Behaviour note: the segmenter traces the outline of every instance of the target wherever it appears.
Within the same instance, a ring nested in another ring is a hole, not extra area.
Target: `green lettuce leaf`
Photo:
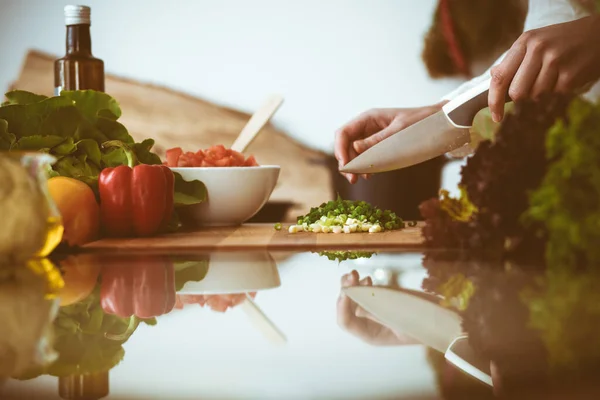
[[[60,159],[54,164],[53,168],[59,175],[71,177],[85,181],[85,177],[92,180],[97,180],[100,170],[99,168],[92,163],[87,162],[87,154],[75,155],[65,156]]]
[[[6,120],[0,119],[0,150],[4,150],[7,151],[11,149],[14,144],[16,140],[15,135],[9,132],[8,131],[8,123]]]
[[[53,135],[74,138],[77,133],[80,129],[90,129],[91,125],[82,117],[76,107],[72,106],[62,107],[55,110],[51,113],[42,121],[40,129],[41,134],[46,135]]]
[[[115,120],[99,117],[96,122],[95,126],[107,139],[103,141],[112,140],[119,140],[127,144],[133,144],[134,142],[133,138],[130,135],[125,127],[120,123]]]
[[[476,149],[479,143],[486,140],[494,141],[495,135],[501,124],[493,121],[489,107],[487,107],[479,111],[475,116],[472,127],[470,129],[471,140],[470,145],[472,148]],[[505,103],[505,115],[511,112],[514,107],[514,102]]]
[[[600,188],[600,165],[598,161],[600,153],[600,103],[594,104],[581,98],[576,98],[570,104],[566,121],[558,120],[546,135],[546,150],[547,158],[551,162],[540,186],[529,196],[529,206],[520,220],[526,225],[539,229],[539,234],[549,240],[546,249],[546,261],[549,267],[563,267],[596,266],[600,265]]]
[[[100,117],[116,120],[121,116],[121,110],[116,100],[107,94],[101,92],[90,90],[80,90],[76,91],[62,91],[59,97],[71,100],[84,117],[91,121],[95,122]]]
[[[87,139],[91,139],[96,141],[100,145],[107,140],[108,140],[107,136],[94,126],[90,125],[83,124],[78,127],[76,134],[75,132],[74,139],[77,141]]]
[[[116,148],[114,149],[103,149],[101,159],[102,157],[102,164],[106,167],[115,167],[121,165],[127,165],[127,158],[123,149]]]
[[[203,182],[196,180],[188,182],[183,179],[180,174],[174,172],[175,180],[175,189],[174,202],[176,206],[182,206],[196,204],[206,201],[207,195],[206,187]]]
[[[49,97],[42,95],[38,95],[27,91],[19,90],[14,90],[5,94],[7,101],[2,104],[3,106],[6,105],[15,104],[26,105],[41,102]]]
[[[161,159],[152,150],[155,141],[149,138],[137,144],[125,127],[117,121],[121,114],[121,110],[116,100],[107,94],[90,90],[82,91],[63,91],[60,96],[50,98],[23,91],[15,91],[5,94],[8,100],[5,105],[0,107],[0,150],[21,150],[46,152],[56,157],[57,161],[50,169],[49,176],[65,176],[81,180],[91,186],[97,194],[98,176],[102,169],[127,164],[127,158],[121,148],[104,148],[103,144],[109,141],[119,141],[127,145],[135,154],[138,161],[145,164],[158,165],[162,164]],[[176,206],[196,204],[206,200],[206,188],[201,181],[185,182],[180,176],[176,176],[175,189],[175,202]]]
[[[172,233],[177,231],[183,226],[181,222],[180,218],[177,212],[175,210],[172,215],[170,220],[167,226],[166,231]]]
[[[58,157],[62,156],[69,155],[73,153],[77,150],[77,146],[76,146],[72,137],[68,137],[60,144],[54,147],[53,146],[52,153]]]
[[[18,138],[27,136],[42,135],[43,133],[41,129],[44,121],[50,114],[63,107],[68,107],[73,105],[72,101],[68,99],[59,97],[53,97],[34,104],[24,105],[8,105],[0,107],[0,119],[4,119],[8,122],[10,132],[14,134]]]
[[[65,137],[51,135],[45,136],[36,135],[34,136],[27,136],[20,139],[14,144],[13,149],[21,151],[26,151],[31,150],[35,151],[43,150],[48,151],[52,148],[59,145],[65,141]]]
[[[136,143],[131,146],[139,162],[146,164],[154,165],[163,164],[160,158],[155,154],[151,152],[151,150],[155,143],[153,139],[146,139],[140,143]]]
[[[102,155],[99,146],[97,142],[91,139],[84,139],[74,144],[75,145],[79,154],[84,154],[87,156],[86,160],[92,162],[99,167],[101,164],[101,159]]]
[[[459,186],[460,196],[458,199],[452,198],[447,190],[440,190],[440,208],[448,214],[453,220],[467,222],[472,218],[473,214],[478,212],[477,208],[470,201],[466,190],[464,186]]]

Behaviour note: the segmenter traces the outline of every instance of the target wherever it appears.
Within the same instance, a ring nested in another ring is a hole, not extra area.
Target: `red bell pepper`
[[[137,160],[133,152],[122,143],[117,141],[113,141],[103,144],[107,146],[117,146],[123,148],[128,158],[128,165],[102,169],[99,178],[99,188],[101,215],[101,224],[106,235],[119,237],[128,236],[151,236],[165,229],[171,219],[174,207],[174,185],[175,181],[173,173],[168,167],[161,165],[136,164]]]
[[[174,309],[176,298],[174,264],[169,260],[162,257],[152,256],[137,256],[135,257],[126,257],[117,261],[113,260],[109,266],[103,266],[101,273],[101,305],[104,312],[126,318],[134,316],[143,319],[153,318],[167,313]]]

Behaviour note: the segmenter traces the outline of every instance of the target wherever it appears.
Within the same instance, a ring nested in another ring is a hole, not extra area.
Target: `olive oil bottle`
[[[91,35],[90,31],[91,21],[91,10],[88,6],[71,5],[67,5],[64,9],[65,22],[66,26],[66,55],[62,58],[55,61],[54,65],[55,95],[59,95],[62,90],[83,90],[90,89],[103,92],[105,79],[104,74],[104,62],[100,59],[93,57],[91,46]]]
[[[63,376],[59,377],[59,394],[62,399],[71,400],[96,400],[101,399],[109,395],[109,371],[94,373],[86,374],[79,374],[75,373],[69,376]]]

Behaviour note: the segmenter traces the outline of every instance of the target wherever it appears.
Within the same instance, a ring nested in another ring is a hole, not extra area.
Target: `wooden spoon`
[[[252,116],[238,136],[230,149],[243,153],[262,129],[268,122],[283,102],[283,97],[276,95],[272,95]],[[267,339],[278,344],[286,343],[286,337],[262,311],[246,292],[246,300],[240,305],[253,324],[260,330]]]
[[[247,292],[246,295],[246,299],[240,306],[244,311],[252,323],[263,335],[266,339],[275,344],[281,345],[287,342],[286,336],[277,327],[264,313],[252,299]]]
[[[242,130],[231,147],[230,149],[243,153],[262,129],[268,122],[283,102],[283,97],[279,95],[272,95],[263,105],[263,106],[256,111]]]

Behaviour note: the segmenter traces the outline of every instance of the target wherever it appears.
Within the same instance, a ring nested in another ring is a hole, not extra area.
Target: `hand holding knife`
[[[472,125],[475,115],[487,106],[488,96],[491,79],[490,78],[457,97],[443,106],[441,110],[395,133],[371,147],[340,168],[340,172],[365,174],[390,171],[414,165],[434,158],[462,147],[470,142],[470,134],[469,129]],[[507,96],[506,101],[511,101]]]

